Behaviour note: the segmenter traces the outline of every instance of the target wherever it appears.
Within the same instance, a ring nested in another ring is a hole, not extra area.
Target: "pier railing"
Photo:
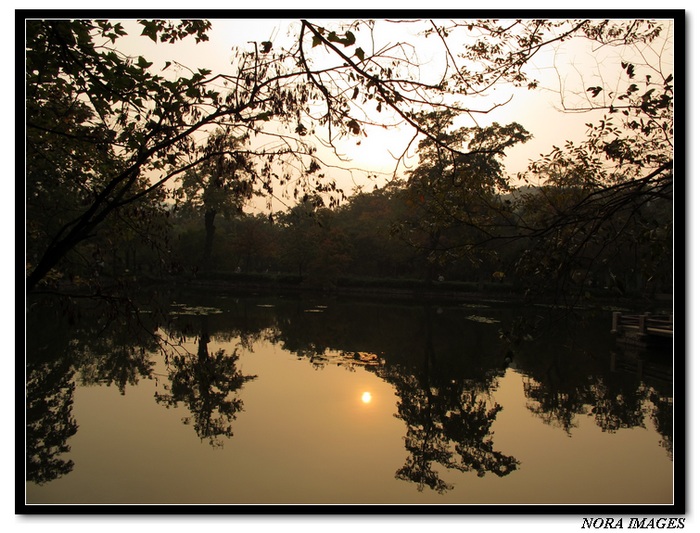
[[[617,334],[624,334],[629,333],[644,336],[648,335],[660,337],[673,337],[673,315],[653,315],[649,313],[638,315],[625,315],[620,312],[614,312],[612,319],[612,333]]]

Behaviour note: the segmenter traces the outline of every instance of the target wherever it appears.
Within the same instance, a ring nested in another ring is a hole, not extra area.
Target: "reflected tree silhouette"
[[[445,383],[430,383],[428,376],[417,377],[404,369],[395,368],[383,373],[396,388],[399,399],[397,416],[407,424],[407,434],[404,440],[409,455],[404,466],[397,471],[396,478],[416,483],[420,491],[427,487],[440,493],[453,489],[451,485],[442,480],[433,465],[465,472],[475,472],[480,478],[490,472],[502,478],[516,469],[519,463],[515,458],[494,450],[491,427],[502,407],[498,404],[489,407],[483,390],[470,389],[467,382]]]
[[[170,393],[155,393],[156,402],[169,407],[176,407],[181,403],[185,405],[192,415],[182,420],[186,424],[192,424],[200,440],[208,440],[212,446],[223,446],[223,438],[233,437],[233,424],[243,407],[243,401],[235,394],[247,382],[257,377],[243,375],[237,367],[239,356],[235,353],[228,355],[221,349],[210,355],[208,348],[210,338],[208,316],[204,315],[201,318],[201,333],[199,337],[197,354],[174,355],[169,363]]]
[[[427,486],[441,494],[454,487],[441,479],[439,473],[433,469],[433,464],[449,467],[453,464],[453,453],[449,442],[439,424],[440,415],[437,411],[436,399],[429,387],[421,385],[419,378],[402,369],[394,368],[384,375],[388,376],[391,371],[392,382],[396,387],[399,398],[397,417],[407,424],[407,433],[404,439],[406,449],[409,453],[405,463],[395,474],[397,479],[416,483],[420,492]]]
[[[76,347],[76,366],[80,369],[79,378],[81,384],[89,385],[94,384],[115,385],[123,396],[125,395],[127,385],[136,386],[141,378],[151,379],[155,363],[152,359],[153,352],[158,349],[159,342],[152,338],[145,343],[134,343],[124,338],[117,338],[105,336],[100,336],[89,346]]]
[[[491,427],[502,408],[498,403],[489,408],[487,398],[497,374],[492,371],[483,371],[481,381],[461,378],[448,369],[439,369],[440,362],[434,348],[432,315],[426,307],[424,328],[425,334],[423,367],[409,368],[397,366],[379,368],[377,373],[395,386],[399,399],[397,416],[407,424],[407,434],[404,440],[409,455],[404,465],[396,473],[397,479],[416,483],[420,492],[427,486],[441,494],[454,487],[442,480],[434,465],[463,472],[476,472],[480,478],[490,472],[500,477],[507,475],[516,469],[519,463],[515,458],[494,450]]]
[[[583,391],[576,387],[570,389],[556,377],[552,377],[553,370],[547,373],[547,378],[543,381],[539,381],[530,376],[526,376],[523,383],[524,392],[527,399],[527,408],[545,423],[552,426],[562,428],[570,437],[573,428],[577,427],[576,417],[587,412],[582,397]]]
[[[641,375],[642,361],[639,354],[630,357],[610,351],[612,359],[594,356],[584,350],[572,348],[578,344],[570,341],[565,358],[561,355],[564,351],[553,350],[551,356],[546,357],[540,344],[535,346],[529,354],[522,350],[519,357],[521,371],[524,375],[523,384],[528,409],[547,424],[562,429],[570,436],[577,425],[577,418],[582,415],[591,416],[601,431],[613,433],[622,429],[646,427],[646,417],[651,417],[662,437],[662,446],[668,450],[672,445],[672,394],[659,396],[657,388],[649,385],[648,378],[656,381],[662,389],[672,387],[672,378],[670,374],[660,380]],[[668,370],[664,368],[657,373],[666,374]],[[666,434],[662,429],[666,424]]]
[[[148,352],[159,344],[143,318],[115,306],[122,304],[115,299],[71,298],[41,295],[30,298],[27,314],[27,330],[33,333],[27,337],[26,404],[27,429],[26,440],[27,480],[40,484],[56,479],[72,471],[74,462],[60,457],[70,451],[68,439],[77,433],[78,425],[72,413],[76,383],[116,385],[123,395],[127,384],[136,384],[140,377],[151,377],[152,368]]]
[[[440,310],[433,306],[333,301],[323,306],[302,299],[253,297],[228,299],[225,313],[181,316],[162,325],[160,319],[142,312],[134,322],[125,314],[110,315],[76,305],[53,308],[43,303],[27,315],[32,334],[27,340],[27,480],[42,484],[72,471],[68,442],[79,426],[72,413],[75,384],[114,385],[124,394],[127,387],[153,375],[153,362],[166,339],[196,339],[197,350],[189,354],[182,345],[163,353],[168,375],[167,388],[156,393],[155,400],[166,407],[185,406],[189,413],[184,421],[192,425],[199,438],[217,447],[233,435],[233,424],[244,405],[238,393],[245,383],[256,378],[240,372],[237,349],[252,350],[256,342],[263,340],[278,344],[320,369],[329,364],[368,371],[394,386],[398,399],[396,416],[406,424],[404,442],[408,455],[396,474],[397,478],[440,493],[453,488],[445,479],[448,471],[505,476],[520,467],[516,459],[495,449],[492,427],[502,408],[489,395],[505,372],[497,325],[463,320],[472,308]],[[604,432],[653,424],[670,459],[673,451],[673,382],[641,380],[636,373],[611,373],[609,360],[572,349],[562,350],[555,338],[518,344],[514,371],[522,376],[527,407],[542,421],[570,433],[582,415],[590,415]],[[209,349],[212,339],[235,348],[233,353]],[[506,322],[495,308],[488,308],[489,315]],[[604,353],[596,346],[590,347],[592,354]]]
[[[651,416],[655,427],[661,437],[660,444],[665,450],[669,458],[673,459],[673,398],[664,395],[652,389],[649,393],[648,397],[654,408]]]
[[[40,362],[29,366],[27,370],[26,397],[26,479],[37,484],[43,484],[61,477],[73,470],[74,462],[60,457],[71,450],[68,441],[78,430],[78,426],[72,414],[75,385],[73,381],[74,373],[65,357],[49,362]]]
[[[519,463],[515,458],[494,450],[491,429],[497,415],[503,409],[499,403],[490,408],[485,400],[477,398],[474,391],[463,391],[467,397],[462,399],[457,410],[448,412],[443,423],[445,433],[455,444],[456,453],[461,457],[461,463],[454,466],[462,472],[475,471],[479,477],[484,477],[489,472],[501,477],[509,474],[517,468]]]
[[[641,384],[625,382],[624,380],[613,380],[611,375],[605,381],[600,376],[592,381],[589,391],[590,402],[592,406],[590,412],[598,426],[605,432],[615,432],[621,429],[637,427],[645,427],[645,413],[643,404],[646,394]]]

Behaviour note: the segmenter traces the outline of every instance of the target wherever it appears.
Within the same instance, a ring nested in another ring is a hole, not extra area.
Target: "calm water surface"
[[[580,312],[565,319],[548,307],[517,308],[495,301],[439,305],[394,304],[335,298],[195,294],[169,297],[169,315],[158,316],[144,308],[137,323],[87,307],[34,307],[28,318],[27,503],[276,504],[294,503],[639,504],[673,504],[673,390],[671,354],[643,354],[621,351],[610,337],[610,311]],[[150,334],[157,331],[169,342],[158,345]]]

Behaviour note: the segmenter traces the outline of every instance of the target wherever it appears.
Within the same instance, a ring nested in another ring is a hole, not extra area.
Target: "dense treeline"
[[[415,198],[416,192],[404,184],[393,183],[385,187],[355,195],[339,207],[329,208],[314,197],[274,216],[246,213],[237,209],[217,216],[212,243],[202,214],[186,207],[166,211],[163,215],[164,246],[150,246],[136,237],[113,251],[110,269],[102,272],[104,277],[129,273],[139,278],[251,282],[277,282],[311,288],[332,289],[344,286],[413,288],[427,282],[469,291],[511,291],[517,295],[542,292],[608,296],[651,296],[672,291],[672,213],[668,201],[651,202],[633,214],[634,222],[630,223],[627,212],[611,218],[600,231],[621,234],[613,242],[609,237],[588,243],[574,254],[575,235],[562,235],[558,243],[536,236],[515,235],[519,227],[502,225],[500,233],[491,235],[488,241],[465,252],[464,243],[473,242],[473,227],[456,223],[444,228],[438,242],[431,245],[431,234],[419,227],[425,220],[424,206]],[[549,188],[521,188],[497,198],[502,210],[490,215],[503,217],[505,207],[520,221],[541,217],[550,206],[542,198],[565,204],[578,196],[573,190]]]

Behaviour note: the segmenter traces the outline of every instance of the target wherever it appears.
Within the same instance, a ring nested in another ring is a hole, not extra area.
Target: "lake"
[[[125,319],[130,303],[31,303],[27,328],[27,504],[575,504],[674,504],[673,434],[673,368],[671,351],[649,353],[620,348],[610,334],[611,309],[566,311],[545,305],[516,305],[496,300],[415,303],[317,295],[190,292],[159,294],[159,305],[137,304],[136,320]]]

